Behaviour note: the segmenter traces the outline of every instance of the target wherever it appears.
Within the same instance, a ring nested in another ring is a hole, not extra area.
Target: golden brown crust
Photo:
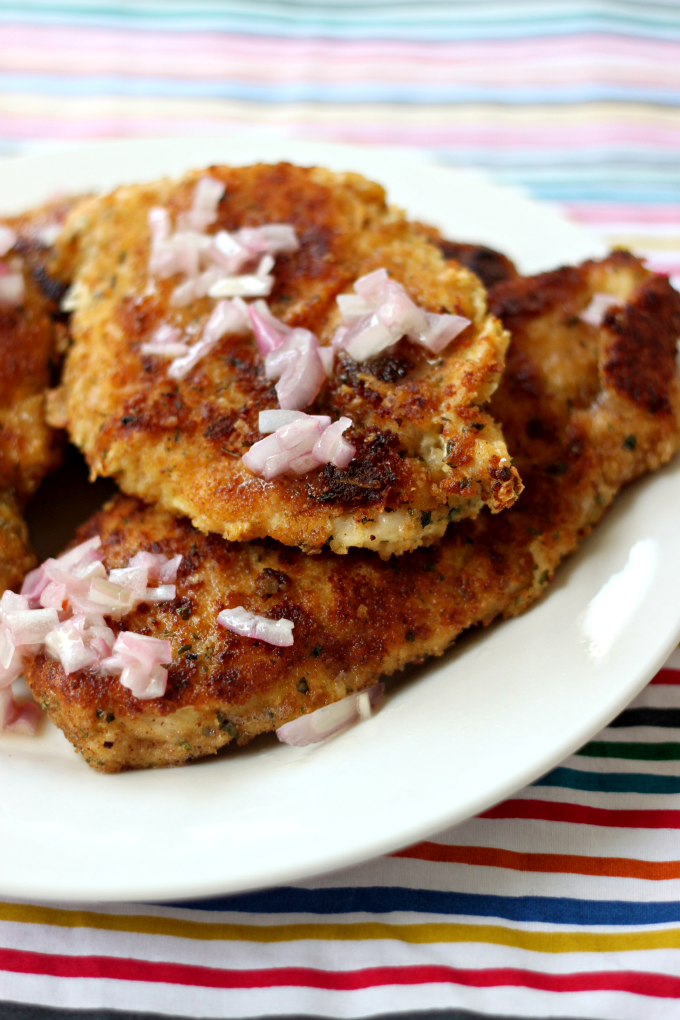
[[[3,490],[0,494],[0,595],[7,589],[18,589],[26,573],[35,566],[35,558],[31,550],[27,528],[13,492]]]
[[[167,363],[139,351],[162,321],[199,331],[215,303],[206,297],[184,309],[171,309],[168,298],[176,279],[149,285],[147,270],[149,248],[148,209],[161,203],[174,215],[188,207],[199,175],[128,188],[78,207],[66,225],[54,271],[74,281],[79,303],[70,323],[74,344],[68,355],[57,418],[65,421],[95,473],[115,476],[124,490],[191,517],[197,527],[238,541],[270,536],[313,553],[328,541],[336,553],[363,544],[387,556],[435,539],[445,530],[450,510],[456,518],[476,514],[485,502],[496,512],[512,504],[522,488],[497,425],[477,408],[490,397],[500,379],[508,337],[496,320],[486,314],[484,290],[468,271],[443,259],[438,249],[397,210],[387,207],[382,189],[358,176],[284,165],[209,169],[227,184],[214,230],[275,221],[293,223],[301,244],[300,252],[277,258],[270,307],[290,325],[310,328],[327,345],[340,321],[335,298],[364,273],[384,265],[427,310],[456,312],[474,321],[437,359],[405,340],[389,355],[360,365],[345,357],[312,410],[351,417],[357,456],[346,472],[331,468],[301,477],[283,476],[265,484],[242,465],[241,454],[261,436],[257,428],[258,410],[278,406],[274,389],[264,378],[262,359],[251,336],[227,336],[178,384],[168,378]]]
[[[475,274],[481,281],[487,290],[501,282],[517,278],[519,274],[513,262],[502,253],[483,245],[453,241],[443,238],[437,229],[423,224],[419,224],[430,241],[437,246],[446,260],[456,261]]]
[[[189,522],[121,496],[79,532],[79,540],[99,531],[107,567],[120,566],[139,549],[182,554],[175,602],[156,608],[140,607],[125,619],[125,628],[172,640],[173,659],[165,698],[140,703],[114,679],[83,672],[66,677],[58,664],[41,657],[29,666],[26,677],[34,694],[92,766],[103,771],[181,763],[215,751],[234,738],[240,743],[376,681],[378,677],[442,652],[465,628],[522,611],[545,590],[559,561],[579,544],[623,484],[668,460],[680,444],[680,396],[673,349],[657,341],[672,325],[680,300],[636,261],[621,269],[618,257],[503,285],[490,297],[497,312],[515,323],[506,376],[492,403],[528,485],[516,507],[494,518],[485,513],[450,530],[440,543],[386,562],[360,549],[340,559],[327,551],[313,558],[271,541],[236,545],[197,532]],[[664,295],[657,322],[649,316],[635,333],[631,378],[653,348],[658,354],[655,411],[622,393],[606,367],[626,322],[637,322],[660,286]],[[240,605],[263,616],[293,619],[295,643],[291,648],[275,648],[227,633],[215,623],[220,609]],[[608,318],[600,330],[578,319],[594,291],[607,289],[630,297],[615,329]]]
[[[65,213],[66,207],[59,203],[32,210],[21,216],[3,219],[2,223],[13,228],[18,235],[18,241],[2,261],[14,272],[20,271],[24,277],[25,299],[19,308],[0,303],[0,592],[20,585],[23,576],[34,564],[26,526],[21,515],[21,507],[34,493],[43,477],[57,466],[61,458],[62,439],[45,421],[46,390],[51,385],[58,355],[59,324],[53,318],[58,309],[57,300],[64,289],[47,276],[45,265],[50,256],[50,246],[38,237],[45,227],[54,226]]]

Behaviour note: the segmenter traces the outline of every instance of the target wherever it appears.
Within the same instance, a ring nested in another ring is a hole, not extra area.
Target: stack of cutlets
[[[138,604],[109,624],[117,637],[124,632],[171,643],[165,690],[158,696],[139,697],[99,665],[68,672],[44,649],[26,656],[26,677],[33,694],[93,768],[107,772],[184,763],[291,723],[376,684],[380,677],[444,651],[465,628],[519,613],[545,591],[558,564],[598,521],[622,485],[668,461],[680,444],[680,395],[675,358],[680,326],[680,295],[627,252],[530,278],[519,277],[509,260],[484,248],[447,241],[386,204],[384,190],[356,175],[282,165],[237,169],[218,167],[84,201],[74,208],[57,240],[46,278],[68,286],[69,342],[60,385],[50,396],[50,422],[68,431],[95,474],[113,476],[123,491],[78,531],[74,544],[100,537],[105,571],[125,569],[140,552],[179,563],[172,599]],[[303,411],[328,423],[348,419],[342,438],[349,456],[272,471],[254,466],[250,451],[272,433],[261,413],[282,409],[284,389],[269,370],[267,346],[294,336],[307,349],[314,335],[326,373]],[[239,322],[232,296],[197,259],[180,269],[163,260],[174,243],[190,263],[184,230],[207,234],[227,259],[231,240],[274,226],[287,242],[248,276],[246,301],[261,311]],[[365,307],[355,281],[385,279],[396,282],[391,310],[405,294],[435,330],[460,322],[460,331],[436,351],[409,333],[373,353],[350,316]],[[217,622],[240,608],[250,620],[267,621],[264,634],[292,625],[292,643],[254,639]],[[216,306],[226,294],[234,322],[215,339]],[[255,304],[258,281],[269,290],[266,309]]]

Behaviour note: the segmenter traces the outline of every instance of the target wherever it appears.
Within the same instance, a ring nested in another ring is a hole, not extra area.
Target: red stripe
[[[680,669],[664,668],[663,667],[649,683],[653,684],[680,685]]]
[[[66,956],[0,949],[0,970],[71,978],[115,979],[230,989],[285,987],[309,987],[337,991],[348,991],[387,985],[414,985],[434,983],[448,983],[478,987],[515,986],[554,992],[578,992],[600,990],[629,992],[662,998],[680,999],[680,978],[645,972],[592,972],[572,974],[549,974],[509,968],[479,969],[462,969],[433,965],[370,968],[348,971],[330,971],[293,967],[262,970],[221,970],[189,965],[117,958]]]
[[[478,817],[499,819],[504,818],[516,818],[535,819],[612,827],[641,828],[655,829],[659,828],[680,829],[680,811],[658,810],[616,810],[597,808],[567,803],[525,799],[511,799],[500,804],[483,813]]]

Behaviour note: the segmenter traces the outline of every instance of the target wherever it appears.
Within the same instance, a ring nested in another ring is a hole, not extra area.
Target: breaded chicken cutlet
[[[241,743],[376,682],[379,677],[443,652],[465,628],[521,612],[543,593],[560,561],[578,546],[624,484],[668,461],[680,444],[680,394],[675,359],[680,323],[680,297],[664,278],[654,276],[629,254],[615,253],[606,260],[500,284],[491,294],[491,305],[513,332],[506,373],[492,404],[527,486],[516,507],[494,518],[486,512],[451,529],[439,543],[385,562],[361,549],[340,558],[327,551],[313,558],[274,542],[230,543],[195,530],[190,522],[127,497],[118,497],[79,531],[78,540],[100,534],[106,567],[120,567],[138,550],[181,556],[175,601],[158,606],[140,606],[123,621],[126,629],[172,641],[173,658],[165,697],[140,702],[114,678],[85,670],[66,676],[59,663],[40,655],[27,665],[26,678],[35,696],[91,766],[102,771],[180,764],[211,753],[233,740]],[[281,649],[224,631],[215,620],[221,610],[241,605],[257,615],[294,621],[294,645]],[[613,295],[622,302],[608,310],[599,328],[580,318],[597,292]]]
[[[362,545],[388,557],[430,542],[442,535],[449,522],[476,515],[485,503],[495,513],[513,504],[522,488],[499,428],[483,409],[500,380],[509,336],[487,309],[484,289],[469,271],[445,258],[417,224],[410,224],[400,211],[386,204],[384,189],[358,176],[282,164],[235,169],[214,166],[205,173],[226,186],[209,233],[282,222],[294,227],[300,250],[276,256],[269,307],[288,326],[310,329],[327,348],[341,320],[335,297],[351,292],[357,278],[383,267],[423,310],[464,316],[472,323],[437,356],[405,338],[364,363],[340,351],[332,374],[307,412],[352,419],[347,437],[357,451],[347,467],[326,466],[302,475],[284,474],[267,481],[253,475],[240,458],[261,437],[257,412],[278,406],[274,385],[265,378],[263,360],[252,334],[228,334],[181,379],[170,378],[167,360],[141,351],[162,324],[199,338],[216,303],[207,296],[175,308],[170,298],[179,278],[160,280],[149,277],[150,209],[165,208],[176,225],[191,209],[202,174],[125,188],[77,207],[59,240],[54,273],[73,285],[70,296],[72,344],[66,362],[63,383],[53,402],[53,422],[66,426],[95,474],[114,476],[124,491],[189,517],[197,528],[239,541],[268,537],[316,553],[326,544],[337,554]]]
[[[61,444],[57,435],[45,422],[45,401],[57,354],[57,329],[53,317],[64,288],[48,277],[45,270],[53,234],[44,234],[49,228],[58,229],[67,209],[59,202],[16,217],[0,220],[0,229],[9,228],[17,240],[0,261],[0,274],[16,280],[22,293],[13,301],[0,301],[0,591],[17,586],[34,562],[21,510],[44,476],[58,465],[61,455]]]

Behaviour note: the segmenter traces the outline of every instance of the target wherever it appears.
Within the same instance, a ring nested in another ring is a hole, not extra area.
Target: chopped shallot
[[[375,356],[405,336],[413,342],[420,344],[433,353],[438,353],[471,323],[470,319],[456,315],[425,312],[413,302],[402,285],[388,277],[386,269],[378,269],[357,280],[354,285],[355,294],[340,295],[337,300],[343,321],[333,340],[333,348],[345,350],[355,361],[363,361]]]
[[[230,609],[225,609],[217,615],[217,622],[226,629],[242,636],[254,639],[279,647],[285,647],[293,645],[294,641],[292,632],[294,627],[293,621],[285,619],[271,619],[257,615],[240,606]]]
[[[191,211],[178,216],[174,233],[168,211],[161,207],[151,208],[148,218],[151,240],[148,268],[150,275],[160,280],[181,274],[185,277],[172,291],[170,302],[176,307],[183,307],[201,298],[262,297],[269,295],[273,285],[272,271],[276,255],[295,252],[300,246],[291,224],[267,224],[256,227],[244,227],[234,232],[221,230],[211,236],[204,231],[218,219],[217,208],[225,190],[222,183],[208,176],[200,179],[196,186]],[[152,353],[166,354],[162,351],[148,351]]]
[[[0,225],[0,257],[2,257],[8,253],[14,246],[18,239],[16,232],[8,226]]]
[[[135,697],[144,700],[161,697],[166,691],[168,672],[163,663],[171,662],[172,654],[170,642],[123,630],[117,637],[111,655],[102,661],[102,671],[120,673],[120,683],[130,689]]]
[[[123,631],[117,637],[104,618],[119,620],[141,602],[157,603],[173,600],[176,595],[175,582],[182,555],[168,557],[159,553],[137,552],[126,566],[106,571],[99,551],[100,537],[94,536],[55,559],[49,559],[25,578],[20,596],[8,591],[0,598],[0,688],[8,687],[22,672],[23,652],[43,647],[47,653],[58,660],[67,674],[88,667],[121,674],[121,682],[141,698],[159,697],[164,693],[168,672],[163,665],[172,659],[170,643]]]
[[[265,377],[269,380],[278,380],[275,387],[280,406],[285,409],[299,410],[310,405],[318,394],[326,378],[324,365],[319,355],[319,344],[314,334],[305,329],[298,328],[291,331],[280,346],[265,356]]]
[[[357,449],[344,439],[343,433],[353,424],[349,418],[343,417],[331,425],[330,417],[318,415],[307,415],[302,412],[269,410],[260,412],[260,431],[267,433],[266,438],[255,443],[242,458],[244,464],[251,472],[267,481],[288,471],[298,474],[304,474],[328,463],[340,468],[347,468]]]
[[[384,690],[384,684],[380,683],[305,715],[285,724],[276,730],[277,737],[281,742],[296,746],[304,746],[322,741],[345,730],[356,723],[370,718],[371,709],[382,695]]]
[[[579,318],[584,322],[595,327],[601,326],[603,319],[609,308],[621,304],[621,300],[609,294],[597,292],[593,296],[589,304],[585,310],[579,314]]]
[[[0,272],[0,303],[14,307],[19,307],[23,305],[25,298],[25,286],[24,277],[21,272],[12,272],[4,273]]]

